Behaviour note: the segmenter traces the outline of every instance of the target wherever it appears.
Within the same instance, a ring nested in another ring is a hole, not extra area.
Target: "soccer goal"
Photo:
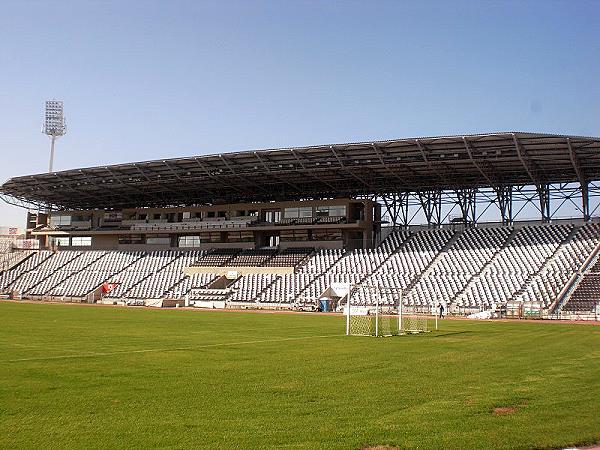
[[[404,313],[402,301],[402,288],[364,284],[350,285],[344,312],[346,316],[346,334],[357,336],[389,336],[429,332],[427,316]]]

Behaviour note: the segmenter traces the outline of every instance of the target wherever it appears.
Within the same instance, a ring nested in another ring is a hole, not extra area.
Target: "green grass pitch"
[[[0,302],[0,448],[249,448],[356,449],[371,445],[393,445],[402,448],[550,448],[600,441],[600,326],[552,323],[442,321],[440,331],[423,335],[385,338],[345,337],[343,317],[308,314],[274,314],[95,307]]]

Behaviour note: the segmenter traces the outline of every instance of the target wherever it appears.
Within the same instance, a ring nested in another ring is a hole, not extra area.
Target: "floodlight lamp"
[[[63,136],[66,132],[66,125],[64,116],[63,103],[62,101],[50,100],[45,102],[45,116],[43,129],[43,133],[49,136],[56,137]]]
[[[65,121],[62,101],[54,100],[48,100],[45,104],[45,117],[42,132],[51,138],[51,146],[49,166],[49,172],[53,172],[54,148],[56,139],[66,134],[66,125]]]

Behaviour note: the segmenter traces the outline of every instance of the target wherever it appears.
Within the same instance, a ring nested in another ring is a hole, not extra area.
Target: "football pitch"
[[[145,309],[0,302],[0,448],[206,448],[243,449],[264,448],[351,449],[382,445],[410,448],[555,448],[600,442],[600,326],[558,323],[441,321],[439,331],[421,335],[385,338],[345,337],[343,316]]]

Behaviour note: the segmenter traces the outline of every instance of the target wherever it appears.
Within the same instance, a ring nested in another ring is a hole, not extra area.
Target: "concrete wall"
[[[92,238],[92,248],[95,250],[114,250],[118,249],[118,239],[116,235],[93,235]]]

